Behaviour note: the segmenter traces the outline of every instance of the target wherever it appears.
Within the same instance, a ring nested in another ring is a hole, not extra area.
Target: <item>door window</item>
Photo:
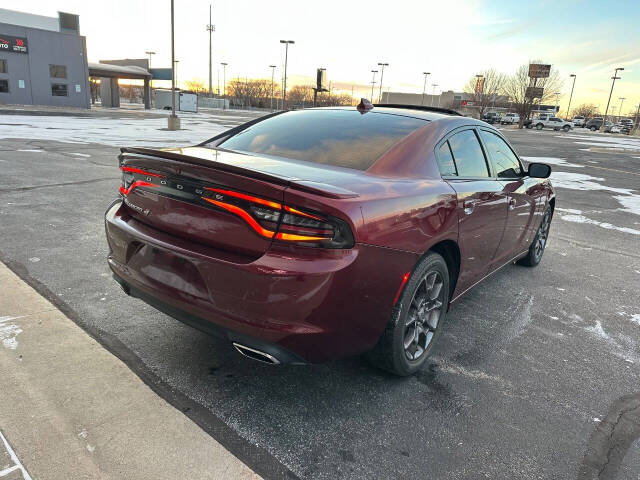
[[[450,149],[448,141],[445,141],[438,150],[437,158],[440,171],[442,176],[456,176],[457,172],[453,157]]]
[[[473,130],[463,130],[449,138],[448,142],[455,162],[458,176],[463,177],[489,177],[489,170],[481,147],[477,137]]]
[[[509,178],[520,177],[524,174],[521,165],[517,157],[503,139],[491,132],[480,129],[480,134],[499,178]]]

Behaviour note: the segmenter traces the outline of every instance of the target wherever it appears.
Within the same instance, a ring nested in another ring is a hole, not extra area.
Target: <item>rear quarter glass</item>
[[[399,115],[371,112],[362,114],[356,110],[304,110],[283,113],[254,124],[223,142],[218,146],[234,151],[255,153],[361,170],[367,170],[388,150],[409,134],[427,124],[427,120]]]

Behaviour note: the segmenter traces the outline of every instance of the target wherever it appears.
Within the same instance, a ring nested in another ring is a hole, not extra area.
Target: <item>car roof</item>
[[[447,118],[462,116],[461,114],[455,111],[442,108],[414,106],[410,105],[375,105],[372,109],[364,113],[372,113],[398,115],[411,117],[430,121],[434,121]],[[355,107],[346,107],[322,107],[314,108],[314,110],[355,110]]]

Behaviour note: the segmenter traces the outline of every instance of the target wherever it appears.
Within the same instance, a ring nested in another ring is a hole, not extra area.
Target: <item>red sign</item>
[[[27,39],[25,38],[16,37],[0,34],[0,52],[7,52],[22,53],[27,54],[28,52]]]

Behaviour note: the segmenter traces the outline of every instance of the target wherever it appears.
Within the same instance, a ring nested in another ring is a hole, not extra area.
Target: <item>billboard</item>
[[[551,65],[539,64],[530,64],[529,69],[528,76],[531,78],[545,78],[549,77]]]
[[[542,98],[544,91],[545,90],[541,87],[527,87],[525,95],[526,98],[531,99],[538,98]]]
[[[317,71],[317,83],[316,87],[318,91],[328,91],[327,86],[327,82],[326,69],[322,68],[318,68]]]
[[[28,54],[28,46],[26,38],[9,36],[4,34],[0,33],[0,52],[10,52]]]
[[[485,77],[477,77],[475,87],[475,94],[482,94],[484,90],[484,87]]]

